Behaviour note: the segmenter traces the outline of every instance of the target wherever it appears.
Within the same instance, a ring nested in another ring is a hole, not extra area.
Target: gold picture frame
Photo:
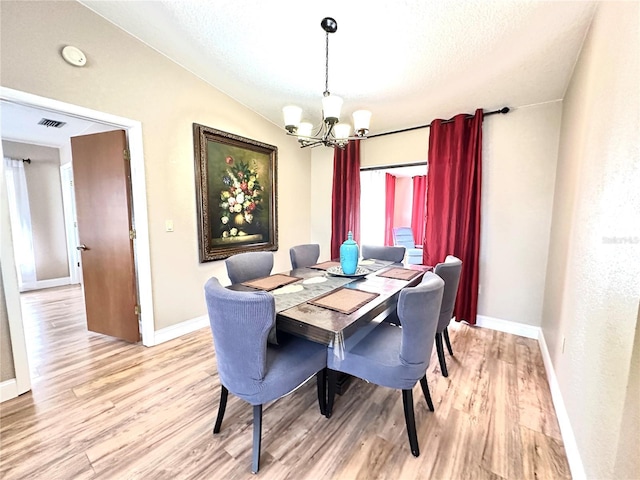
[[[277,208],[277,147],[261,142],[194,123],[193,128],[197,207],[200,263],[223,259],[235,254],[250,251],[274,251],[278,249]]]

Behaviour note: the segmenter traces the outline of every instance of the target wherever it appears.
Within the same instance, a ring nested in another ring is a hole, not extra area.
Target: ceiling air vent
[[[38,123],[38,125],[42,125],[48,127],[61,128],[67,123],[50,119],[42,118]]]

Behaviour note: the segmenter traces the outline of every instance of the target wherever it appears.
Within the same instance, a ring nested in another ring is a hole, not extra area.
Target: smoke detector
[[[61,52],[62,56],[66,62],[73,66],[80,67],[84,66],[86,63],[86,56],[81,50],[76,47],[68,45],[64,47]]]

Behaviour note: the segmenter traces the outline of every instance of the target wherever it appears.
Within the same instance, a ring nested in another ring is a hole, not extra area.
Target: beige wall
[[[488,117],[483,124],[483,194],[481,233],[479,314],[495,318],[540,326],[550,229],[561,110],[560,101],[547,104],[514,110],[508,114]],[[424,129],[371,139],[361,142],[361,163],[363,167],[423,162],[427,159],[429,129]],[[312,239],[328,251],[330,242],[331,224],[330,220],[331,204],[332,152],[328,149],[315,149],[312,154]]]
[[[361,167],[383,166],[401,164],[425,163],[428,159],[429,128],[425,128],[408,132],[369,139],[361,143]]]
[[[541,319],[547,261],[561,113],[561,102],[555,102],[532,107],[515,109],[508,114],[488,117],[483,124],[483,170],[481,220],[479,314],[505,320],[539,326]]]
[[[638,437],[640,430],[640,320],[640,310],[639,308],[636,324],[629,374],[629,381],[626,390],[624,405],[621,416],[623,420],[620,428],[613,477],[622,479],[640,471],[638,455]]]
[[[0,4],[1,37],[2,47],[0,83],[4,86],[136,120],[142,122],[147,190],[155,325],[159,329],[206,314],[203,285],[213,274],[228,283],[224,262],[199,263],[196,215],[192,126],[195,122],[278,146],[278,206],[279,250],[275,255],[275,271],[290,267],[289,246],[309,242],[310,226],[310,152],[299,148],[295,139],[286,136],[282,128],[272,124],[114,26],[76,2],[4,2]],[[85,68],[72,67],[64,62],[59,52],[65,44],[75,45],[84,51],[88,59]],[[174,232],[165,232],[166,219],[174,220]]]
[[[640,404],[637,334],[640,293],[640,118],[640,4],[636,2],[602,2],[596,12],[564,100],[549,260],[542,327],[583,464],[588,478],[637,478],[640,467],[638,447],[638,411]]]
[[[333,164],[333,149],[321,147],[311,150],[311,177],[313,181],[310,186],[311,200],[311,242],[320,244],[320,260],[329,260],[331,251],[331,214],[332,192]]]
[[[0,382],[15,378],[15,371],[13,357],[13,352],[11,344],[7,306],[4,291],[4,287],[2,275],[0,272]]]
[[[38,281],[68,277],[69,273],[60,174],[60,160],[59,149],[3,140],[3,149],[6,156],[13,158],[29,158],[33,161],[25,166],[25,171],[31,216],[36,275]]]

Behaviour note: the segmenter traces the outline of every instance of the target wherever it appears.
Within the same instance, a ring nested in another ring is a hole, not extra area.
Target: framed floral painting
[[[277,197],[276,193],[277,147],[194,123],[193,123],[199,239],[199,257],[201,263],[226,258],[237,253],[249,251],[277,251]]]

